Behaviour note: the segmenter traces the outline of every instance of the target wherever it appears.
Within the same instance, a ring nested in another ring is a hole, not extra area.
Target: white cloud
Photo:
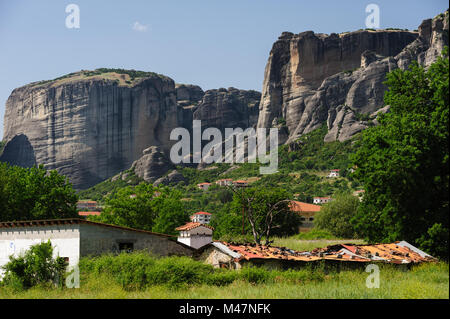
[[[133,24],[132,30],[133,29],[134,31],[141,32],[146,32],[148,29],[148,25],[144,25],[137,21]]]

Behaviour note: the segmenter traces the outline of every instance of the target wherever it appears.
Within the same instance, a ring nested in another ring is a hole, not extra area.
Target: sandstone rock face
[[[218,128],[223,132],[226,127],[235,128],[239,127],[243,129],[255,126],[258,121],[260,92],[249,90],[249,91],[232,88],[224,89],[225,88],[210,90],[206,91],[198,106],[193,113],[193,120],[202,120],[202,128],[213,127]]]
[[[135,174],[139,177],[143,179],[147,182],[153,182],[161,176],[167,173],[173,166],[169,159],[167,158],[162,149],[156,146],[151,146],[143,151],[143,156],[134,162],[131,167],[131,170],[134,170]]]
[[[286,32],[282,34],[272,48],[266,68],[260,107],[258,127],[272,127],[275,119],[284,119],[288,130],[288,139],[279,141],[290,143],[300,136],[317,128],[325,122],[328,124],[329,132],[324,141],[345,140],[367,127],[367,123],[359,120],[361,114],[370,114],[383,106],[384,93],[386,89],[383,82],[387,73],[397,68],[405,69],[414,60],[425,66],[431,64],[441,52],[443,47],[448,44],[448,11],[433,19],[425,20],[419,28],[419,32],[412,32],[396,30],[362,31],[340,34],[323,35],[308,31],[296,35]]]
[[[31,84],[14,90],[7,101],[6,106],[4,128],[4,139],[7,143],[1,159],[13,163],[12,159],[23,151],[17,151],[17,146],[28,149],[30,154],[34,154],[35,162],[43,165],[48,169],[56,169],[69,178],[76,188],[87,188],[120,172],[129,168],[133,162],[141,156],[143,150],[152,145],[160,146],[163,151],[169,150],[171,145],[169,135],[172,128],[179,126],[179,112],[176,100],[174,81],[164,76],[150,75],[141,79],[132,85],[123,85],[112,79],[112,75],[108,74],[102,77],[89,77],[77,76],[49,82]],[[20,155],[18,161],[22,161],[23,166],[30,166],[32,156],[27,159]],[[17,143],[17,136],[24,136],[29,142],[30,148],[24,142]]]

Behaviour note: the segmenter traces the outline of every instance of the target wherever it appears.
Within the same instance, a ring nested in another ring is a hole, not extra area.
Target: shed
[[[118,253],[124,251],[143,250],[159,256],[179,255],[184,256],[192,256],[194,249],[177,241],[175,236],[156,233],[148,231],[90,221],[82,219],[67,219],[0,222],[0,267],[8,263],[10,255],[17,256],[26,251],[33,245],[50,240],[54,248],[55,257],[58,255],[68,260],[69,266],[77,265],[81,257],[100,255],[106,253]]]

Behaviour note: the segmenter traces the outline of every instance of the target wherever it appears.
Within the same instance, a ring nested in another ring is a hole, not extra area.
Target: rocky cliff
[[[147,73],[139,78],[132,78],[127,74],[121,74],[114,72],[81,71],[56,80],[31,84],[14,90],[7,101],[6,105],[4,129],[4,138],[7,142],[1,160],[12,163],[27,166],[31,163],[44,164],[47,169],[55,169],[67,176],[77,188],[86,188],[114,175],[120,171],[129,168],[133,162],[141,156],[144,149],[152,145],[159,146],[165,151],[170,149],[169,135],[172,128],[178,126],[178,109],[173,79],[151,73]]]
[[[383,99],[386,88],[383,84],[386,74],[397,68],[405,69],[414,60],[426,66],[433,62],[448,42],[448,11],[433,19],[425,20],[420,26],[418,32],[412,32],[400,30],[363,30],[340,34],[316,34],[311,31],[295,34],[284,32],[274,44],[266,66],[261,100],[258,127],[271,127],[282,121],[285,125],[288,133],[282,143],[286,142],[290,143],[301,135],[310,132],[326,121],[330,130],[324,141],[345,140],[367,127],[367,121],[361,121],[362,115],[369,115],[384,106]]]
[[[256,92],[231,89],[224,93],[214,90],[204,92],[199,86],[176,84],[170,78],[150,72],[131,71],[116,69],[99,69],[94,71],[82,71],[70,74],[51,81],[36,82],[14,90],[7,101],[6,106],[4,126],[4,140],[6,144],[0,160],[16,165],[27,167],[37,164],[43,164],[48,169],[55,169],[69,178],[76,188],[84,189],[132,167],[137,175],[149,180],[154,180],[165,174],[170,166],[164,156],[168,155],[173,141],[169,140],[170,132],[177,127],[184,127],[191,131],[194,115],[206,125],[218,124],[217,120],[223,118],[222,125],[248,124],[256,125],[260,94]],[[213,116],[209,110],[214,110]]]

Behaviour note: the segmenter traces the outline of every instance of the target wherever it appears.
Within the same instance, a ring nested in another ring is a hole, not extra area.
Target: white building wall
[[[73,266],[77,265],[80,257],[80,240],[79,225],[51,225],[47,226],[41,226],[10,228],[0,228],[0,267],[8,263],[11,255],[17,257],[22,254],[33,245],[50,240],[54,249],[54,257],[69,257],[69,266]],[[5,272],[0,269],[0,275]]]

